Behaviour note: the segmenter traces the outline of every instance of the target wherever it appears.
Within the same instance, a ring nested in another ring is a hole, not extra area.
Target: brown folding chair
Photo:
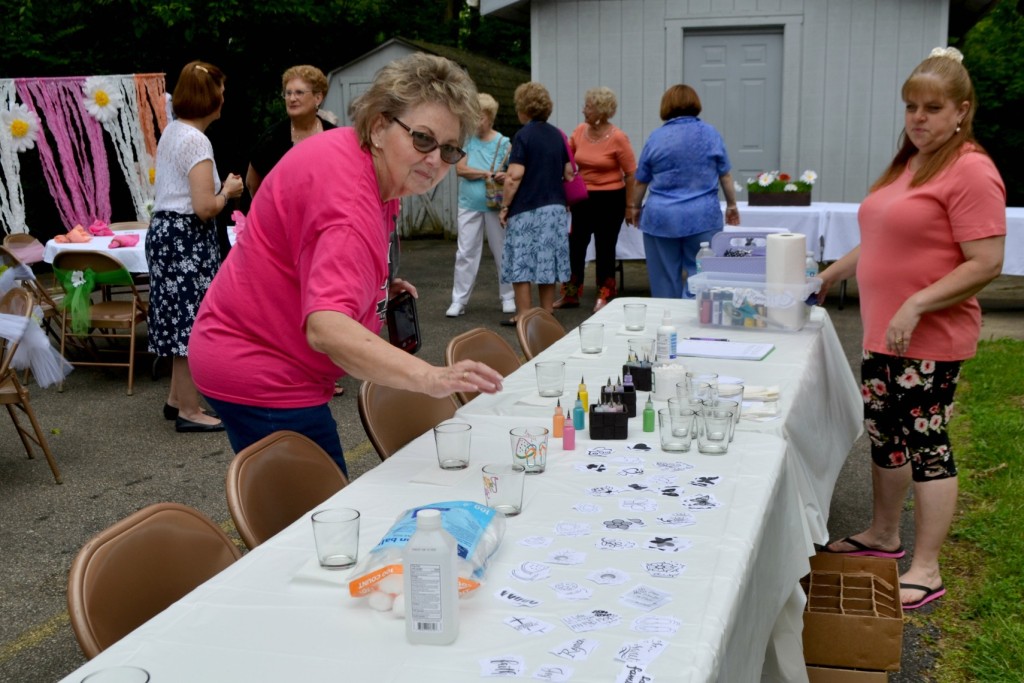
[[[496,332],[483,328],[476,328],[451,338],[446,348],[445,362],[448,367],[464,359],[474,360],[485,364],[507,377],[521,366],[519,357],[511,346]],[[477,396],[479,392],[457,392],[456,396],[460,403],[464,405]]]
[[[230,565],[241,556],[241,552],[220,528],[198,510],[176,503],[158,503],[144,508],[109,527],[84,544],[72,563],[68,580],[67,598],[71,624],[83,653],[90,659]]]
[[[518,316],[516,328],[518,340],[526,359],[530,360],[566,335],[564,328],[552,314],[541,308],[533,308]]]
[[[10,233],[5,236],[3,242],[3,246],[19,259],[23,263],[29,264],[36,263],[43,260],[45,248],[43,244],[35,237],[27,233]]]
[[[438,399],[424,394],[402,390],[364,381],[361,385],[357,402],[360,418],[365,431],[381,460],[388,458],[409,442],[446,419],[453,417],[459,406],[453,395]]]
[[[328,454],[314,442],[303,435],[290,431],[277,431],[240,451],[232,461],[227,472],[226,485],[228,509],[239,533],[248,548],[252,549],[280,531],[348,484],[348,480]]]
[[[149,228],[149,221],[124,221],[111,223],[107,226],[111,231],[138,230],[144,230]]]
[[[21,280],[21,285],[32,293],[36,304],[40,306],[43,313],[43,326],[46,332],[53,338],[55,342],[59,342],[60,336],[58,317],[59,307],[57,301],[62,295],[53,293],[45,287],[34,277]],[[5,240],[5,246],[0,246],[0,263],[9,268],[25,264],[16,253],[6,246],[8,239]],[[8,234],[8,238],[17,236]]]
[[[32,444],[38,446],[45,456],[57,484],[62,484],[62,476],[29,400],[29,392],[18,379],[15,369],[11,367],[11,362],[18,345],[18,341],[10,341],[0,338],[0,349],[2,356],[0,363],[0,403],[5,406],[17,431],[29,458],[34,458]],[[21,317],[30,318],[34,304],[32,294],[26,289],[15,287],[0,299],[0,313]],[[26,415],[30,423],[31,431],[21,423],[15,408]],[[28,324],[35,324],[29,319]]]
[[[136,326],[146,321],[146,306],[129,274],[129,282],[124,286],[130,299],[103,300],[90,304],[88,323],[90,330],[89,340],[94,341],[96,337],[111,340],[128,340],[128,361],[112,360],[100,360],[100,354],[110,350],[100,351],[97,347],[92,360],[68,359],[75,366],[127,367],[128,371],[128,395],[133,395],[136,336]],[[92,269],[96,273],[116,271],[124,268],[123,264],[114,257],[100,251],[62,251],[57,254],[53,263],[54,268],[69,271]],[[65,355],[66,349],[72,335],[70,328],[72,322],[70,313],[65,309],[61,323],[61,354]]]

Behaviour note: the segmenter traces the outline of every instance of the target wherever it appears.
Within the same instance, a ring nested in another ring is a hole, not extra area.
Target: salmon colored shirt
[[[999,173],[987,155],[968,150],[943,172],[920,187],[910,188],[913,172],[908,168],[892,183],[869,194],[860,207],[858,215],[861,234],[861,245],[857,268],[857,276],[864,333],[863,348],[868,351],[891,355],[886,346],[886,331],[892,318],[907,298],[942,278],[965,261],[960,243],[1006,234],[1006,192]],[[974,296],[950,307],[924,314],[913,333],[905,357],[938,361],[964,360],[975,355],[981,321],[980,306]]]
[[[589,191],[617,190],[625,187],[624,175],[635,173],[637,166],[635,155],[627,135],[615,126],[611,126],[605,136],[595,143],[588,137],[586,132],[588,125],[584,122],[576,128],[569,140],[579,170]]]

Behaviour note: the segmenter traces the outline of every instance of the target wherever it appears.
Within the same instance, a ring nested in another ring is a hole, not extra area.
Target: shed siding
[[[811,168],[820,174],[814,197],[824,201],[860,201],[892,156],[903,123],[899,87],[910,70],[935,46],[945,44],[949,10],[947,0],[678,0],[532,0],[532,77],[548,86],[555,104],[551,122],[568,132],[581,122],[582,95],[590,86],[605,85],[616,91],[620,106],[614,122],[628,134],[638,154],[649,134],[662,123],[658,117],[661,94],[681,77],[682,42],[688,29],[784,27],[783,123],[780,133],[780,170],[798,173]]]

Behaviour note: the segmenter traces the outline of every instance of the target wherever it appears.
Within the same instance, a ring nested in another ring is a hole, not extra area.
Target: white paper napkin
[[[765,401],[777,401],[780,397],[780,389],[779,385],[769,385],[765,386],[757,385],[746,385],[744,388],[744,399],[751,399]]]
[[[314,553],[296,572],[292,577],[292,582],[297,584],[322,587],[328,586],[340,589],[346,589],[354,567],[340,570],[329,570],[320,566],[317,558]]]

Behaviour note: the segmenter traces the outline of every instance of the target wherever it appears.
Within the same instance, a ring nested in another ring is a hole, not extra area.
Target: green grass
[[[1020,683],[1024,675],[1024,469],[1024,341],[1006,339],[981,343],[976,357],[964,364],[957,396],[957,414],[950,428],[960,475],[960,510],[944,553],[943,576],[949,592],[944,599],[945,605],[930,614],[910,617],[937,626],[942,634],[936,676],[943,683],[974,681]]]

